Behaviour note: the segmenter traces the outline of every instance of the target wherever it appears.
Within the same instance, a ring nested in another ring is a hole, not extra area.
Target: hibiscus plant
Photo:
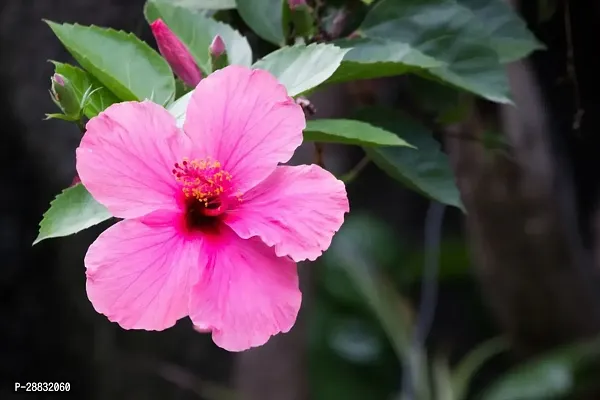
[[[97,238],[85,255],[87,295],[96,310],[125,329],[164,330],[188,315],[197,330],[211,333],[216,345],[234,352],[262,345],[272,336],[292,329],[301,303],[296,262],[317,259],[330,245],[350,209],[346,187],[369,161],[410,189],[437,202],[463,209],[448,158],[427,128],[399,112],[379,108],[363,110],[349,119],[319,119],[310,100],[311,93],[334,84],[415,73],[426,82],[436,82],[459,96],[443,114],[442,124],[454,121],[471,99],[478,97],[497,103],[511,103],[503,65],[542,47],[519,18],[502,0],[476,1],[353,0],[324,10],[323,1],[283,0],[148,0],[143,11],[156,41],[157,51],[133,34],[102,27],[45,21],[79,65],[54,61],[51,94],[61,113],[47,115],[75,123],[82,129],[82,140],[76,151],[77,182],[57,196],[42,220],[37,241],[70,235],[112,218],[120,219]],[[322,163],[323,142],[363,147],[366,157],[352,172],[336,178]],[[250,46],[248,39],[228,23],[227,12],[234,10],[249,30],[273,51],[265,55]],[[285,166],[301,143],[313,142],[317,160],[314,165]],[[434,17],[445,9],[453,20]],[[412,356],[401,348],[400,356],[408,360]],[[494,29],[501,24],[511,25],[511,30]],[[437,32],[440,40],[431,40],[431,32]]]

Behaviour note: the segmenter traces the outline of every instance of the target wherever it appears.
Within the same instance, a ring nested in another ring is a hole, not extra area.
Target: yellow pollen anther
[[[241,193],[235,191],[232,182],[232,175],[223,169],[222,164],[218,161],[209,159],[197,160],[191,160],[184,158],[181,163],[175,163],[174,168],[172,171],[176,179],[181,185],[183,194],[188,198],[195,198],[206,207],[217,204],[222,204],[224,200],[231,197],[241,202]]]

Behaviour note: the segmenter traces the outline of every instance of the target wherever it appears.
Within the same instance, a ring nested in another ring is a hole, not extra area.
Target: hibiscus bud
[[[307,38],[312,37],[316,32],[316,20],[312,9],[308,6],[304,0],[288,0],[288,3],[291,10],[290,17],[291,15],[291,21],[293,28],[293,36]]]
[[[169,64],[176,75],[189,87],[195,87],[200,81],[202,77],[201,72],[192,55],[187,48],[181,41],[161,19],[158,19],[150,24],[152,32],[156,40],[160,52]]]
[[[52,78],[53,78],[56,83],[62,86],[65,86],[65,81],[63,76],[57,73],[55,73]]]
[[[53,100],[55,103],[69,119],[78,119],[81,114],[81,105],[69,80],[60,74],[55,73],[51,79],[51,88],[50,92]]]
[[[216,35],[213,40],[209,48],[211,55],[216,56],[220,56],[224,54],[226,50],[224,41],[223,40],[220,35]]]
[[[220,35],[216,35],[213,40],[209,48],[209,55],[211,60],[212,72],[225,67],[228,65],[228,59],[226,51],[226,47],[224,42]]]

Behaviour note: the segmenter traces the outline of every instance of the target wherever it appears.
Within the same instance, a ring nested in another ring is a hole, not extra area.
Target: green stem
[[[85,132],[85,126],[82,118],[79,119],[75,121],[75,122],[81,133],[84,134]]]
[[[370,161],[370,159],[366,156],[365,156],[347,173],[343,175],[340,179],[341,180],[345,183],[349,183],[353,181],[362,171],[365,167],[369,165]]]
[[[324,149],[323,144],[319,142],[315,142],[314,144],[315,148],[315,164],[319,165],[320,167],[325,168],[324,161]]]

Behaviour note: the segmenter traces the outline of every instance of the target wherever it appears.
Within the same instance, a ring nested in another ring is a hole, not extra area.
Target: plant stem
[[[353,181],[362,171],[370,162],[370,159],[366,156],[364,156],[349,172],[343,175],[340,179],[341,180],[345,183],[349,183]]]
[[[320,167],[325,168],[324,161],[323,152],[324,154],[324,148],[323,144],[319,142],[315,142],[314,144],[315,148],[315,164],[319,165]]]
[[[81,133],[84,134],[85,132],[85,126],[82,118],[79,119],[75,121],[75,122]]]

